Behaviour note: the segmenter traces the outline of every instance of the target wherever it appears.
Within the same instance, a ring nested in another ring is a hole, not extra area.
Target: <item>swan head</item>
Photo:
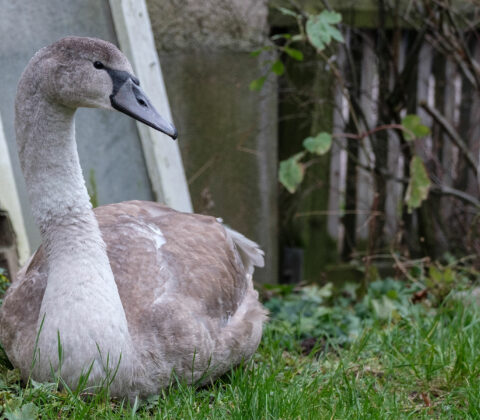
[[[119,111],[160,131],[176,140],[177,132],[174,126],[163,118],[156,110],[140,86],[139,80],[134,76],[132,68],[127,58],[117,47],[110,43],[99,39],[80,37],[68,37],[60,40],[38,52],[26,70],[33,68],[40,76],[37,86],[47,98],[69,108],[92,107]]]

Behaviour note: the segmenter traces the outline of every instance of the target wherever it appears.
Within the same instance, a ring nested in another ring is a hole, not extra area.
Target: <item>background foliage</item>
[[[275,50],[279,56],[265,65],[265,73],[251,84],[251,90],[260,90],[270,72],[280,77],[280,151],[279,180],[283,187],[279,199],[282,241],[286,253],[290,247],[304,250],[304,278],[321,282],[324,275],[329,279],[329,266],[360,258],[379,263],[393,248],[406,258],[440,258],[446,251],[457,255],[478,254],[478,214],[480,194],[476,180],[478,165],[469,148],[475,147],[479,112],[478,79],[478,52],[475,10],[467,5],[431,0],[412,3],[406,8],[404,2],[374,1],[369,22],[359,24],[352,12],[345,19],[325,1],[309,7],[303,5],[309,2],[283,2],[277,13],[283,15],[282,26],[273,27],[272,42],[252,54]],[[420,90],[426,60],[426,50],[432,56],[427,98]],[[368,71],[373,71],[371,90],[365,90]],[[332,206],[332,195],[340,196],[339,203]],[[370,64],[365,63],[367,50],[371,51]],[[367,208],[358,207],[363,199]]]

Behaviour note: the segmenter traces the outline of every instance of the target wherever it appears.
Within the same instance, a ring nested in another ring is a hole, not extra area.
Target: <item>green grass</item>
[[[180,419],[381,419],[480,418],[480,313],[475,304],[464,304],[449,297],[439,308],[431,308],[429,299],[413,305],[408,297],[417,290],[391,280],[386,280],[371,286],[367,295],[360,299],[355,296],[331,298],[325,289],[314,288],[271,301],[274,317],[267,327],[259,350],[252,360],[234,369],[209,387],[195,388],[177,383],[160,395],[132,405],[124,401],[111,401],[105,393],[93,396],[80,395],[74,392],[56,391],[56,385],[32,383],[25,387],[20,386],[17,372],[9,368],[5,358],[0,358],[0,404],[7,419],[51,418],[100,419],[139,418]],[[310,354],[303,354],[302,345],[313,330],[319,339]],[[324,322],[323,329],[305,320],[313,317],[317,323]],[[311,310],[315,306],[330,310]]]

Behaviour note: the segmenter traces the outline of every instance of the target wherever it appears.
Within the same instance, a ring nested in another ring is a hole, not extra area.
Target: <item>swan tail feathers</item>
[[[230,237],[246,271],[249,274],[253,274],[254,266],[260,267],[264,267],[264,251],[260,248],[258,244],[242,235],[242,234],[226,226],[224,226],[228,236]]]

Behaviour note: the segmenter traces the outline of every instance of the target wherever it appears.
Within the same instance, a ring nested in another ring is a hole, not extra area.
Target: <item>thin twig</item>
[[[366,214],[376,216],[385,214],[379,211],[361,210],[346,210],[344,211],[340,210],[334,211],[336,210],[318,210],[316,211],[299,212],[294,215],[294,218],[314,216],[334,215],[338,215],[342,216],[346,214]]]
[[[444,186],[437,184],[432,184],[429,190],[434,193],[444,195],[449,195],[457,198],[463,201],[476,207],[476,208],[480,208],[480,200],[473,196],[460,190],[455,189],[450,187]],[[402,177],[398,177],[391,173],[382,169],[361,164],[360,162],[356,161],[356,166],[369,171],[373,170],[376,173],[390,180],[395,181],[404,185],[408,185],[409,179]]]
[[[356,139],[361,140],[379,131],[393,129],[403,131],[413,136],[414,138],[414,133],[400,124],[386,124],[384,125],[378,126],[373,129],[358,134],[344,133],[335,133],[331,136],[334,137],[345,138]]]
[[[391,255],[394,260],[396,265],[405,276],[410,281],[415,284],[419,284],[423,286],[423,284],[421,283],[412,276],[408,271],[395,253],[393,249],[393,247],[390,251]]]
[[[200,168],[195,172],[189,180],[188,178],[187,184],[190,185],[209,167],[214,163],[217,157],[218,156],[214,155]]]

